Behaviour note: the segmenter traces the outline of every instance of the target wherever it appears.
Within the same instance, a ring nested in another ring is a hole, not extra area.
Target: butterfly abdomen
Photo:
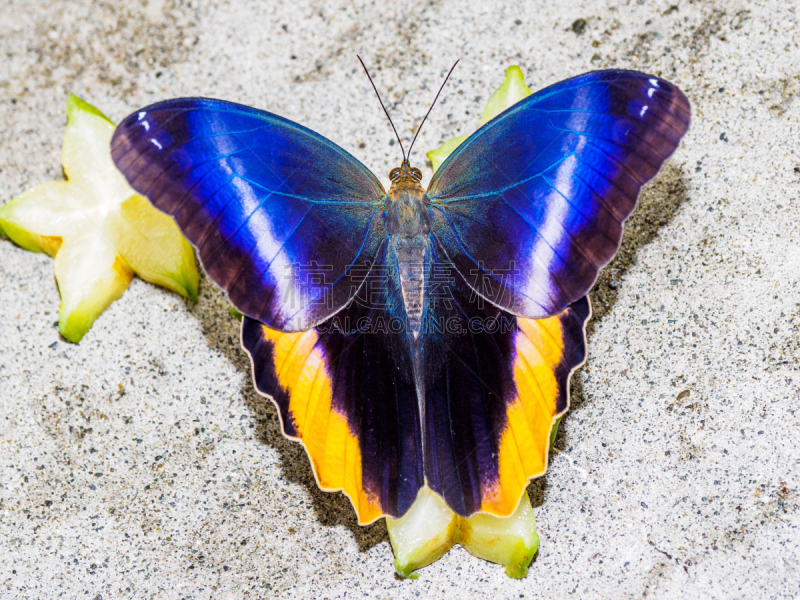
[[[408,326],[414,339],[418,337],[424,308],[425,270],[426,242],[427,236],[418,235],[411,237],[406,237],[396,234],[392,237],[391,242],[397,264],[397,269]]]

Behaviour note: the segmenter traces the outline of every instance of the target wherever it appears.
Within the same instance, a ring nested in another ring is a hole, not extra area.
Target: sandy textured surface
[[[157,0],[140,3],[0,0],[0,202],[61,174],[60,153],[68,92],[79,94],[117,120],[156,99],[188,95],[215,96],[254,105],[304,123],[351,151],[385,180],[401,155],[354,54],[364,56],[403,136],[409,139],[451,63],[462,61],[417,142],[420,151],[475,128],[484,105],[509,64],[520,64],[533,90],[590,69],[610,66],[641,69],[667,77],[684,89],[694,105],[694,123],[675,156],[644,193],[617,259],[606,269],[595,292],[588,362],[573,380],[574,410],[565,418],[548,475],[530,486],[542,543],[528,578],[519,582],[457,547],[413,582],[396,579],[384,524],[359,528],[346,497],[318,492],[303,448],[282,438],[273,406],[255,393],[224,296],[204,279],[197,305],[136,279],[78,346],[59,339],[56,327],[58,297],[51,260],[0,241],[0,598],[452,598],[465,597],[518,598],[791,598],[800,594],[800,433],[800,155],[800,34],[797,11],[786,2],[487,2],[481,1],[372,3],[234,0],[221,3]]]

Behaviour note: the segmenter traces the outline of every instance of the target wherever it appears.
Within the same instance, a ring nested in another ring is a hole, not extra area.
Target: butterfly
[[[132,113],[116,128],[111,146],[113,160],[133,188],[174,219],[196,250],[206,272],[243,315],[240,341],[250,357],[255,388],[275,401],[285,435],[304,443],[320,488],[345,491],[363,525],[383,516],[402,517],[424,485],[440,495],[454,512],[465,517],[481,511],[503,517],[513,512],[529,480],[547,470],[550,430],[569,405],[568,377],[585,359],[585,326],[591,312],[587,294],[602,267],[614,256],[640,191],[676,149],[690,122],[690,102],[676,86],[658,77],[634,71],[600,70],[568,79],[529,96],[481,127],[448,156],[424,190],[421,172],[406,159],[391,172],[389,191],[361,162],[329,140],[276,114],[221,100],[188,97],[157,103]]]

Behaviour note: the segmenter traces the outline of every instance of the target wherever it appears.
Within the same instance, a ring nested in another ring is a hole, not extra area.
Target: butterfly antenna
[[[460,60],[459,58],[451,68],[446,77],[435,97],[429,109],[416,132],[409,149],[408,157],[410,158],[411,151],[413,147],[414,143],[426,120],[437,100],[440,94],[448,80],[453,71]]]
[[[401,141],[396,129],[388,112],[368,71],[362,59],[357,54],[357,57],[365,71],[368,78],[388,119],[397,139],[403,154],[403,162],[405,163],[407,159],[407,156],[405,152]]]

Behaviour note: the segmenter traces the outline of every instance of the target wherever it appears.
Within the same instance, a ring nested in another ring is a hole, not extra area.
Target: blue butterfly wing
[[[157,208],[173,216],[187,238],[195,247],[209,277],[227,292],[234,305],[246,315],[281,331],[307,330],[340,310],[353,296],[365,278],[385,236],[382,207],[386,194],[377,178],[346,151],[308,129],[270,113],[224,101],[198,98],[186,98],[157,103],[131,114],[116,128],[111,146],[113,160],[135,190],[146,196]]]
[[[428,190],[433,220],[432,233],[452,263],[480,296],[513,314],[530,318],[542,318],[557,314],[587,293],[596,279],[598,270],[612,258],[620,243],[623,223],[633,210],[641,187],[655,176],[666,159],[674,152],[690,123],[690,107],[687,98],[677,87],[658,77],[632,71],[610,70],[589,73],[555,84],[523,100],[482,127],[456,149],[434,175]]]

